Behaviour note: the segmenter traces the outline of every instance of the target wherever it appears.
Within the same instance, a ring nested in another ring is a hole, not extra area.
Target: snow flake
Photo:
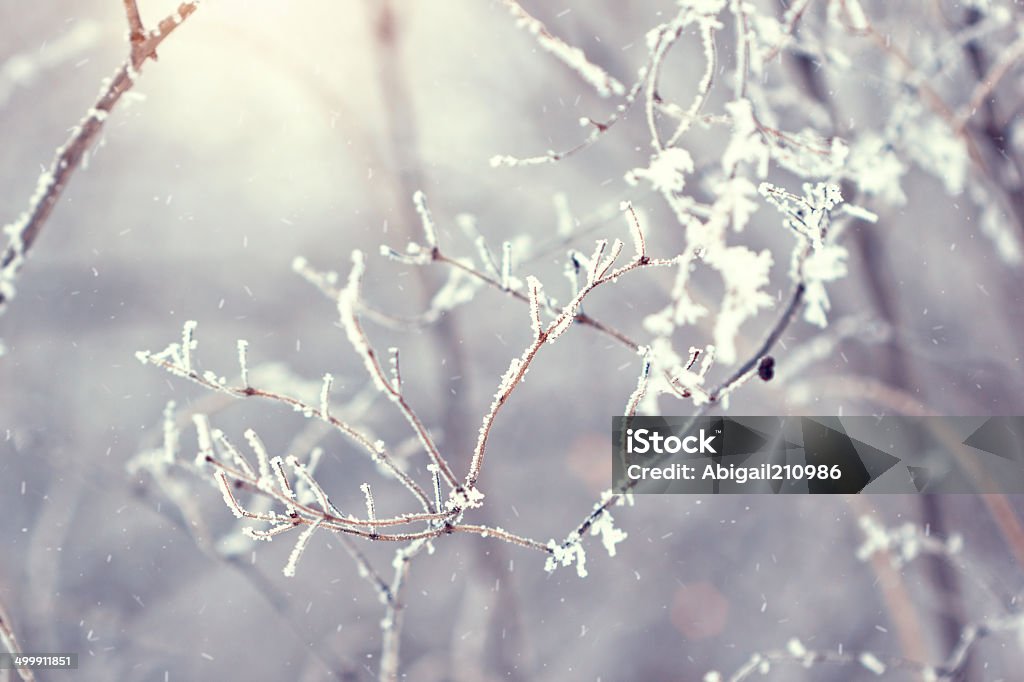
[[[481,507],[485,496],[476,486],[467,488],[457,488],[450,493],[445,505],[449,511],[456,509],[469,509]]]
[[[686,181],[686,174],[692,173],[695,167],[693,159],[689,152],[682,148],[672,147],[661,151],[652,156],[649,166],[645,168],[635,168],[625,175],[625,179],[629,184],[634,185],[641,179],[648,180],[656,190],[665,193],[679,193],[684,189]]]
[[[549,541],[547,546],[551,553],[545,561],[545,572],[553,573],[559,566],[569,566],[575,563],[577,574],[581,579],[588,575],[585,565],[586,561],[586,554],[578,535],[574,534],[564,542],[560,544],[553,540]]]
[[[614,520],[612,516],[609,512],[605,511],[591,524],[591,535],[600,535],[603,546],[611,557],[616,556],[616,545],[624,540],[629,536],[626,532],[614,527]]]
[[[908,168],[896,154],[891,143],[875,133],[865,133],[858,138],[851,147],[849,160],[845,174],[855,183],[860,191],[871,196],[876,196],[889,205],[901,205],[906,204],[907,198],[901,187],[901,180]]]
[[[742,162],[750,163],[756,170],[756,176],[762,178],[767,175],[770,156],[770,149],[764,140],[754,114],[751,102],[745,98],[725,104],[725,108],[733,122],[733,131],[728,145],[722,156],[723,171],[728,175],[734,174],[738,165]]]
[[[910,158],[924,170],[942,182],[950,194],[958,195],[964,190],[970,165],[969,155],[964,140],[953,133],[947,123],[935,116],[927,114],[919,103],[912,106],[905,106],[903,110],[894,115],[899,124],[900,141]]]
[[[794,637],[788,640],[786,647],[787,651],[793,656],[799,658],[806,656],[808,652],[805,646],[799,639]]]
[[[827,324],[827,312],[830,308],[830,302],[824,283],[845,277],[848,272],[846,261],[848,254],[847,248],[833,244],[829,244],[812,252],[803,263],[803,271],[806,288],[805,295],[806,308],[803,318],[809,323],[824,328]]]
[[[762,289],[769,283],[769,274],[773,260],[770,250],[755,252],[744,246],[734,246],[712,250],[704,259],[720,273],[724,282],[725,292],[715,324],[714,337],[720,359],[726,363],[736,362],[735,340],[741,325],[748,319],[756,315],[760,309],[773,307],[775,299]]]
[[[863,652],[858,658],[858,662],[866,669],[878,676],[883,675],[888,667],[873,654],[869,652]]]

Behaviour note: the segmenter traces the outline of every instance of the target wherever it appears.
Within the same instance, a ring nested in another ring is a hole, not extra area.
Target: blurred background
[[[441,267],[413,268],[376,256],[382,243],[399,248],[421,236],[410,195],[425,191],[447,253],[475,253],[455,216],[469,212],[493,247],[520,236],[532,242],[516,273],[537,275],[564,301],[568,287],[561,273],[567,247],[589,251],[595,238],[628,238],[618,202],[632,199],[647,226],[652,256],[674,256],[684,245],[683,231],[658,194],[623,180],[628,170],[649,164],[649,138],[639,106],[596,144],[554,165],[492,169],[494,154],[530,156],[573,147],[586,136],[580,117],[605,120],[616,108],[550,55],[496,1],[294,3],[222,0],[202,6],[163,46],[109,120],[85,167],[76,174],[32,253],[0,330],[7,351],[0,364],[0,595],[26,652],[80,652],[79,671],[40,673],[41,680],[372,679],[379,665],[381,605],[342,548],[326,534],[315,536],[293,580],[280,575],[293,541],[246,546],[215,488],[178,471],[174,496],[129,462],[160,442],[163,406],[202,410],[237,443],[254,427],[274,453],[303,452],[318,440],[326,452],[318,478],[342,509],[361,508],[360,482],[381,478],[347,441],[276,405],[219,399],[134,359],[137,349],[159,350],[179,337],[184,320],[198,320],[198,365],[234,377],[237,338],[247,339],[256,382],[288,373],[313,383],[305,397],[314,401],[323,372],[337,376],[335,398],[394,448],[412,435],[384,398],[365,404],[366,373],[338,327],[336,307],[290,269],[294,256],[345,274],[355,248],[369,253],[365,295],[374,308],[404,317],[422,312],[447,275]],[[1011,543],[1021,501],[976,496],[825,498],[647,496],[613,514],[629,536],[612,559],[596,546],[582,580],[569,568],[545,574],[542,555],[477,537],[444,537],[413,566],[402,643],[403,672],[409,680],[700,680],[707,670],[734,670],[754,652],[783,648],[791,636],[816,649],[871,650],[886,658],[946,659],[964,624],[1004,612],[1024,583]],[[862,199],[880,220],[848,228],[849,276],[829,284],[832,326],[822,331],[797,319],[777,348],[778,380],[746,385],[731,398],[734,414],[1023,414],[1021,271],[979,226],[987,204],[910,158],[902,182],[905,204]],[[565,537],[609,483],[608,431],[636,383],[639,357],[590,329],[576,328],[540,357],[498,421],[483,478],[486,506],[467,521],[494,524],[542,540]],[[38,175],[127,53],[121,2],[20,3],[0,2],[0,218],[6,223],[25,209]],[[401,329],[366,322],[375,347],[400,346],[409,399],[436,434],[457,473],[465,470],[478,427],[503,371],[530,339],[526,306],[486,288],[434,325]],[[628,86],[647,59],[646,32],[678,11],[675,2],[523,3],[549,29]],[[863,3],[878,27],[923,65],[952,39],[959,64],[969,12],[1020,12],[1017,3]],[[960,533],[973,566],[995,587],[988,595],[941,560],[924,559],[903,568],[856,559],[862,513],[889,525],[916,522],[938,536]],[[869,38],[833,39],[856,67],[825,83],[851,136],[883,127],[901,83]],[[587,299],[586,311],[644,342],[643,319],[668,303],[674,272],[642,272]],[[773,250],[771,291],[785,297],[792,237],[765,205],[735,242]],[[662,96],[687,103],[703,70],[702,44],[690,28],[663,66]],[[962,679],[1013,679],[1022,664],[1018,641],[1012,637],[982,641]],[[1008,132],[1003,155],[1022,155],[1019,69],[997,89]],[[779,665],[768,679],[851,680],[870,674],[858,667]],[[993,219],[1015,244],[1022,229],[1010,209],[1021,180],[1008,171],[994,183],[1007,193]],[[953,102],[965,102],[978,80],[956,65],[929,81]],[[718,163],[722,130],[698,129],[688,143],[701,169]],[[767,310],[741,328],[739,356],[752,353],[777,313]],[[676,332],[676,348],[710,343],[713,316]],[[409,512],[400,488],[380,483],[378,514]],[[691,293],[712,308],[722,295],[720,279],[697,275]],[[986,35],[993,62],[1016,36],[1013,19]],[[810,88],[800,63],[781,61],[771,79]],[[797,131],[814,117],[796,107],[779,123]],[[175,6],[143,0],[148,26]],[[368,556],[387,568],[394,547],[369,546]],[[723,75],[731,57],[731,29],[720,32]],[[665,397],[663,414],[687,414],[692,405]],[[772,181],[796,191],[801,180],[773,168]],[[562,202],[574,218],[570,235],[558,230]],[[760,1],[756,11],[778,19],[786,8]],[[425,482],[423,454],[410,454],[410,469]],[[730,97],[727,85],[707,105],[716,114]],[[191,460],[195,440],[186,432],[181,457]],[[897,669],[892,679],[920,679]]]

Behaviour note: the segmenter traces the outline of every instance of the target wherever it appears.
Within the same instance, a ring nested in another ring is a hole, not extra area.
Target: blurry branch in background
[[[798,638],[789,639],[784,649],[757,653],[731,675],[726,676],[716,671],[706,673],[704,682],[736,682],[766,675],[779,663],[809,668],[822,664],[858,667],[878,677],[893,671],[909,672],[925,682],[963,679],[973,651],[982,640],[991,637],[1019,637],[1024,627],[1024,613],[1019,609],[1019,594],[1003,594],[996,588],[997,582],[963,555],[964,539],[956,534],[943,539],[931,535],[928,529],[907,522],[895,528],[885,528],[868,514],[860,516],[860,527],[865,539],[857,551],[857,559],[863,562],[880,558],[899,571],[920,557],[934,557],[946,563],[961,575],[963,579],[977,593],[972,595],[975,603],[987,602],[997,613],[980,618],[963,626],[953,647],[940,662],[930,664],[923,661],[904,658],[887,658],[872,651],[848,651],[841,645],[835,650],[811,650]]]
[[[104,80],[99,97],[80,122],[74,126],[68,139],[56,152],[50,167],[39,176],[35,191],[26,210],[13,222],[5,225],[3,232],[7,239],[7,245],[0,256],[0,315],[16,293],[15,282],[28,254],[34,245],[74,172],[81,166],[111,112],[124,95],[132,89],[145,62],[156,57],[156,49],[197,9],[198,1],[182,3],[177,10],[159,22],[156,28],[147,31],[143,26],[135,0],[124,0],[129,31],[129,55],[111,78]]]
[[[0,653],[21,654],[22,650],[15,635],[11,621],[2,603],[0,603]],[[23,682],[31,682],[35,679],[31,669],[27,668],[15,668],[15,669]],[[10,670],[0,670],[0,679],[6,679],[6,675]]]
[[[515,0],[501,0],[516,20],[517,25],[533,36],[540,47],[574,71],[593,88],[601,97],[620,96],[625,93],[624,86],[602,68],[591,62],[579,48],[571,46],[550,32],[544,24],[530,14]]]
[[[50,41],[40,48],[26,51],[8,57],[0,66],[0,107],[5,106],[16,90],[31,85],[47,72],[74,59],[93,46],[98,42],[101,32],[97,24],[87,20],[81,20],[66,33]]]

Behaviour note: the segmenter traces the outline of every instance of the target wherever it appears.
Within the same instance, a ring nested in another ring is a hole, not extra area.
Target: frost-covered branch
[[[13,629],[11,620],[4,608],[2,603],[0,603],[0,649],[4,652],[17,655],[23,653]],[[33,682],[35,678],[31,668],[25,667],[17,667],[16,671],[23,682]]]
[[[878,652],[866,651],[848,651],[841,645],[835,649],[810,649],[798,638],[790,638],[784,649],[756,653],[728,677],[714,670],[704,676],[705,682],[737,682],[768,674],[778,665],[797,665],[807,668],[822,664],[862,668],[861,676],[867,678],[868,674],[880,677],[897,670],[916,674],[921,679],[931,682],[962,679],[970,652],[984,639],[999,635],[1019,637],[1024,630],[1024,613],[1017,609],[1015,602],[997,598],[993,600],[1000,605],[1012,604],[1004,613],[974,621],[963,626],[955,644],[940,662],[931,664],[899,657],[887,657]],[[887,554],[895,565],[901,567],[923,554],[932,554],[952,563],[977,582],[982,590],[994,594],[993,586],[964,562],[962,554],[963,540],[958,535],[943,539],[934,537],[921,528],[909,523],[893,529],[885,528],[869,516],[862,516],[859,523],[866,539],[857,551],[857,558],[864,562],[879,552]]]
[[[391,381],[377,360],[377,356],[365,334],[360,323],[357,310],[360,293],[361,280],[365,266],[362,253],[357,251],[352,254],[353,264],[347,287],[338,295],[338,310],[350,343],[363,360],[366,369],[374,383],[397,407],[419,438],[432,463],[437,466],[447,482],[453,487],[457,486],[456,477],[423,423],[402,394],[400,383]],[[428,237],[432,237],[437,249],[431,220],[426,212],[425,203],[421,212],[425,227],[429,222]]]
[[[174,343],[159,353],[140,351],[135,355],[142,363],[158,366],[176,376],[189,380],[205,388],[237,398],[256,397],[280,403],[308,418],[321,419],[339,431],[363,450],[375,462],[379,463],[410,491],[427,511],[430,507],[430,501],[424,490],[399,467],[382,443],[375,441],[348,423],[329,413],[324,413],[325,405],[315,406],[294,397],[250,386],[231,386],[226,378],[209,371],[201,373],[191,367],[191,350],[186,355],[181,344]],[[185,324],[186,338],[194,339],[189,335],[194,333],[195,325],[190,322]]]
[[[66,142],[58,148],[50,165],[39,177],[28,207],[15,221],[6,225],[2,231],[9,241],[0,256],[0,314],[15,294],[15,281],[25,261],[74,172],[79,168],[103,128],[108,117],[122,97],[132,89],[145,62],[156,56],[156,49],[198,8],[198,1],[184,2],[172,13],[158,23],[157,28],[144,32],[134,0],[125,0],[131,36],[129,55],[112,77],[104,82],[98,99],[72,131]]]
[[[515,0],[502,0],[502,2],[516,20],[518,26],[533,36],[540,47],[577,73],[582,79],[593,87],[597,93],[603,97],[625,94],[624,86],[600,67],[592,63],[579,48],[572,47],[550,32],[544,24],[530,14]]]
[[[491,429],[498,414],[513,392],[521,383],[532,362],[545,344],[554,343],[575,321],[583,300],[599,286],[618,279],[629,272],[649,267],[663,267],[677,265],[682,261],[682,257],[663,259],[652,259],[639,253],[629,262],[617,268],[612,269],[622,248],[622,242],[617,240],[608,257],[603,255],[607,242],[599,241],[591,260],[587,283],[544,329],[539,329],[534,339],[518,358],[514,358],[502,378],[491,405],[480,426],[478,439],[464,486],[467,491],[475,491],[475,486],[480,474]]]

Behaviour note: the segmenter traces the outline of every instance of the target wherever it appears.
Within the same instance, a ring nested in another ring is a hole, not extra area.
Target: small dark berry
[[[771,356],[764,356],[761,360],[758,366],[758,376],[764,381],[769,381],[773,379],[775,372],[775,359]]]

